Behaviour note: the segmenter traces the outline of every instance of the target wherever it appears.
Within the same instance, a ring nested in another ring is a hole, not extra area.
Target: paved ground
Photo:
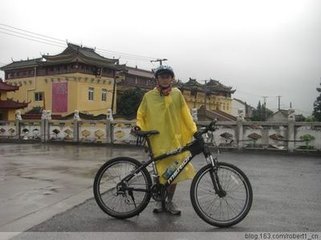
[[[136,149],[112,148],[88,146],[27,144],[29,145],[7,144],[1,144],[0,157],[0,232],[19,232],[27,230],[31,232],[195,232],[215,232],[292,231],[302,231],[306,232],[321,231],[321,160],[320,156],[311,156],[262,153],[223,153],[220,157],[221,161],[232,163],[240,167],[248,176],[252,184],[254,192],[254,200],[252,208],[246,219],[233,228],[223,229],[215,228],[205,223],[195,214],[190,202],[189,195],[190,182],[185,182],[179,186],[176,198],[183,211],[182,217],[175,217],[164,214],[155,216],[152,212],[153,202],[148,206],[143,213],[136,217],[126,220],[116,220],[103,213],[92,199],[91,185],[94,173],[105,160],[114,156],[125,155],[141,158],[144,154]],[[198,169],[205,164],[205,160],[200,157],[194,160],[195,165]]]
[[[130,155],[134,157],[142,157],[142,152],[135,149],[111,148],[90,146],[58,145],[28,144],[5,144],[1,143],[0,154],[0,232],[19,232],[24,231],[36,224],[41,222],[51,217],[59,212],[64,211],[85,200],[92,197],[92,187],[93,177],[98,168],[108,159],[116,156],[125,155]]]

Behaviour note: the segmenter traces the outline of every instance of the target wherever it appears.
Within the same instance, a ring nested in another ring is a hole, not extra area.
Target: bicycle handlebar
[[[212,120],[209,125],[206,126],[202,129],[201,129],[194,133],[194,135],[193,135],[195,139],[201,139],[203,134],[207,133],[209,131],[215,131],[216,129],[215,125],[216,125],[217,120]],[[131,134],[132,134],[136,136],[145,137],[152,133],[154,134],[155,132],[160,133],[157,131],[140,131],[140,128],[136,126],[133,129],[132,127]],[[140,133],[142,134],[139,134]]]
[[[203,134],[207,133],[209,131],[215,131],[216,129],[216,127],[215,126],[217,121],[215,120],[213,120],[212,122],[203,129],[201,129],[195,133],[194,132],[194,137],[197,139],[199,139],[202,135]]]

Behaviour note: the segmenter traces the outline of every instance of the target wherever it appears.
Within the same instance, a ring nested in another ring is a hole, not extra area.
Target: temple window
[[[94,100],[94,88],[90,87],[89,86],[88,93],[88,100]]]
[[[35,92],[35,101],[43,101],[43,92]]]
[[[107,101],[107,89],[102,89],[102,101]]]

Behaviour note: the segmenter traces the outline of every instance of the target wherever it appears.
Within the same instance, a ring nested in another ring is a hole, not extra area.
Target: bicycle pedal
[[[154,208],[153,211],[153,213],[157,214],[167,212],[167,210],[162,208]]]

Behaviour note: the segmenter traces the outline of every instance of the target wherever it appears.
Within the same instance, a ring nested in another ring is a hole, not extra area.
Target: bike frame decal
[[[176,170],[170,177],[167,181],[166,186],[171,184],[179,174],[191,160],[193,157],[194,156],[190,155],[185,159],[184,159],[180,166],[176,169]]]
[[[168,157],[177,155],[183,152],[188,151],[189,151],[190,146],[196,141],[194,141],[188,144],[183,147],[180,147],[176,149],[170,151],[160,155],[156,157],[152,157],[154,156],[150,155],[148,161],[143,163],[140,167],[135,170],[135,172],[125,177],[124,179],[128,180],[141,171],[141,169],[145,168],[150,164],[153,162],[159,161]],[[183,169],[194,157],[195,156],[191,154],[185,159],[184,159],[182,163],[172,175],[168,180],[166,184],[167,186],[170,185],[177,176]],[[156,173],[157,175],[159,174],[157,173]]]
[[[170,151],[160,155],[152,159],[155,161],[157,161],[165,158],[171,156],[178,155],[178,154],[188,150],[187,146],[183,147],[181,147]]]

